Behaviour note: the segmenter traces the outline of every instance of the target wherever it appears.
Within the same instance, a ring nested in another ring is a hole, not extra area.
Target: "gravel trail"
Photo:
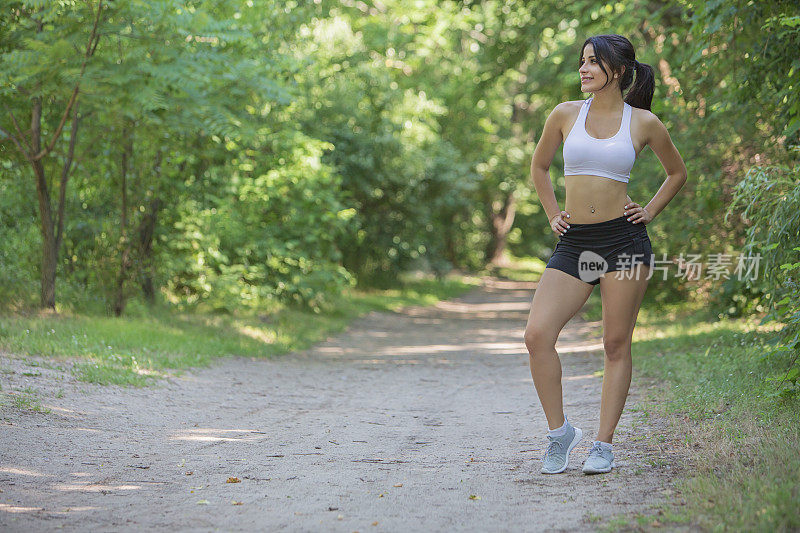
[[[483,285],[460,297],[428,307],[408,307],[398,313],[372,312],[353,321],[347,330],[309,349],[266,360],[226,356],[209,368],[192,370],[145,389],[93,386],[41,367],[40,376],[23,376],[28,366],[19,357],[0,355],[2,390],[30,385],[41,391],[48,414],[3,407],[0,425],[0,531],[179,531],[496,531],[591,531],[602,517],[642,511],[663,499],[671,473],[647,437],[658,431],[633,410],[639,396],[635,380],[615,438],[616,469],[607,475],[587,476],[579,471],[598,426],[602,360],[601,324],[575,318],[563,329],[557,348],[562,359],[565,413],[585,433],[564,474],[547,476],[539,473],[547,426],[532,383],[523,336],[535,284],[506,282],[486,278]]]

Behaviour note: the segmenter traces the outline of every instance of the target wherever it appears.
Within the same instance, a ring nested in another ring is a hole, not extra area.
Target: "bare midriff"
[[[624,215],[625,206],[629,201],[627,193],[627,183],[604,177],[588,175],[567,175],[565,179],[566,196],[565,209],[570,215],[568,223],[597,223],[617,218]]]

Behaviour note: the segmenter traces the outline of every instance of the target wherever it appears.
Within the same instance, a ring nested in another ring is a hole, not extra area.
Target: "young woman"
[[[645,227],[666,207],[688,179],[685,165],[662,122],[649,111],[654,91],[654,72],[649,65],[637,62],[631,41],[620,35],[600,35],[588,38],[582,46],[579,69],[581,91],[593,96],[583,101],[567,101],[556,106],[547,119],[531,164],[532,179],[552,227],[559,240],[535,291],[524,337],[529,354],[533,381],[549,425],[549,444],[543,459],[542,473],[560,473],[567,469],[570,452],[582,437],[582,431],[569,423],[564,415],[561,382],[561,366],[555,346],[560,330],[583,306],[595,286],[600,284],[605,358],[598,433],[582,469],[586,473],[607,473],[615,466],[611,441],[623,409],[630,384],[632,332],[652,269],[652,247]],[[643,147],[651,146],[668,175],[658,192],[645,207],[633,202],[626,191],[631,169]],[[566,195],[564,211],[559,209],[549,175],[550,163],[563,140]]]

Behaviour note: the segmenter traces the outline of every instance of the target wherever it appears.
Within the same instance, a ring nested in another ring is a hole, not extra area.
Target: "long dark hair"
[[[609,78],[604,86],[611,82],[612,76],[606,69],[606,65],[611,69],[612,73],[621,73],[619,86],[623,93],[629,86],[633,85],[624,100],[631,106],[643,109],[650,110],[655,86],[654,70],[650,65],[636,61],[634,49],[630,41],[623,36],[615,34],[605,34],[589,37],[583,44],[580,51],[582,55],[586,45],[592,43],[594,50],[594,54],[599,63],[601,69]]]

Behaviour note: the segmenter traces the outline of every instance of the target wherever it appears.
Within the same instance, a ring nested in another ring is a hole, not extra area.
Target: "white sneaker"
[[[615,467],[614,456],[611,450],[604,449],[601,445],[599,440],[594,442],[584,463],[583,472],[587,474],[608,473]]]

